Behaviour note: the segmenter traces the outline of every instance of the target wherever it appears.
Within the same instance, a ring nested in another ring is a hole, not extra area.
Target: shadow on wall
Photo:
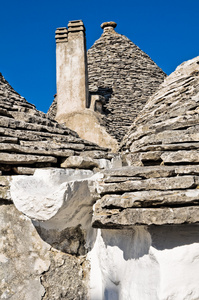
[[[138,226],[131,229],[125,230],[117,230],[113,229],[107,230],[102,230],[102,237],[106,247],[115,247],[119,249],[122,251],[124,260],[127,261],[131,259],[137,260],[138,259],[149,253],[149,251],[151,244],[151,237],[149,233],[146,229],[145,226]]]
[[[107,88],[99,87],[97,91],[98,92],[89,92],[89,95],[88,108],[90,108],[95,111],[107,116],[110,112],[108,108],[107,107],[109,103],[109,101],[113,92],[112,88]]]
[[[104,295],[104,299],[108,299],[106,300],[110,299],[119,300],[119,292],[117,290],[109,288],[105,288]]]
[[[152,246],[158,250],[173,249],[173,248],[182,246],[189,245],[196,243],[199,243],[199,225],[190,225],[184,224],[186,225],[166,226],[149,226],[149,228],[148,229],[151,235],[152,241]]]
[[[54,248],[68,254],[79,256],[80,255],[85,255],[87,251],[86,252],[85,245],[85,237],[80,225],[75,227],[67,228],[64,229],[60,231],[55,229],[47,229],[43,228],[37,224],[36,226],[34,222],[33,223],[41,239],[50,245]]]
[[[98,293],[100,292],[99,285],[102,293],[99,299],[95,295],[90,299],[95,300],[114,300],[139,299],[146,300],[151,299],[155,300],[162,299],[173,299],[173,295],[178,295],[177,299],[194,299],[189,297],[189,293],[193,292],[198,296],[198,273],[199,263],[198,259],[199,241],[199,235],[198,233],[199,225],[187,225],[165,226],[136,226],[127,230],[103,229],[97,238],[96,251],[96,256],[99,266],[99,273],[101,277],[96,284]],[[92,276],[96,278],[97,272],[94,270]],[[93,260],[94,269],[96,269],[95,260]],[[182,288],[182,279],[184,284]]]

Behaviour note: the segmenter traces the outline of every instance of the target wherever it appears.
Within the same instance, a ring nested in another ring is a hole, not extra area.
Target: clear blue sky
[[[102,32],[100,24],[106,21],[115,21],[118,25],[116,29],[117,32],[125,35],[144,51],[169,75],[181,62],[199,55],[199,0],[166,0],[162,1],[158,0],[102,0],[98,1],[84,0],[58,0],[54,1],[50,0],[7,0],[1,2],[0,13],[1,47],[0,45],[0,71],[17,92],[26,98],[26,100],[36,105],[38,109],[46,112],[53,100],[53,96],[56,92],[55,49],[55,44],[54,33],[56,28],[67,26],[69,20],[73,20],[82,19],[86,27],[87,48],[90,48],[95,41],[99,38]]]

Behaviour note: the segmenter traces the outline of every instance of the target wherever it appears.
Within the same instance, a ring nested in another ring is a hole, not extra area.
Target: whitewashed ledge
[[[11,197],[16,208],[34,221],[42,222],[43,226],[47,223],[48,228],[58,229],[61,230],[68,227],[73,227],[81,225],[84,230],[88,225],[88,218],[90,218],[92,213],[92,208],[98,194],[94,192],[96,188],[95,184],[96,181],[104,175],[97,173],[95,174],[90,170],[58,169],[51,169],[45,170],[40,169],[36,170],[33,176],[24,176],[26,175],[13,176],[10,187]]]

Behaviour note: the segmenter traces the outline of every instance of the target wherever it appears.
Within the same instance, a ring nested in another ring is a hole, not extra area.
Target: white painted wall
[[[91,300],[191,300],[199,299],[199,241],[198,226],[170,226],[153,227],[148,230],[146,227],[140,226],[135,227],[131,230],[99,230],[94,247],[88,256],[91,263],[90,292]]]

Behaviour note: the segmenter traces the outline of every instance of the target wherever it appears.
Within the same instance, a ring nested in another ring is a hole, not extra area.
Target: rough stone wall
[[[120,34],[108,32],[103,34],[88,51],[88,70],[89,90],[90,92],[99,94],[105,97],[106,103],[104,110],[104,118],[106,130],[118,140],[122,139],[128,128],[136,117],[139,111],[141,111],[149,96],[153,94],[164,79],[166,75],[151,59],[132,42],[126,37]]]

